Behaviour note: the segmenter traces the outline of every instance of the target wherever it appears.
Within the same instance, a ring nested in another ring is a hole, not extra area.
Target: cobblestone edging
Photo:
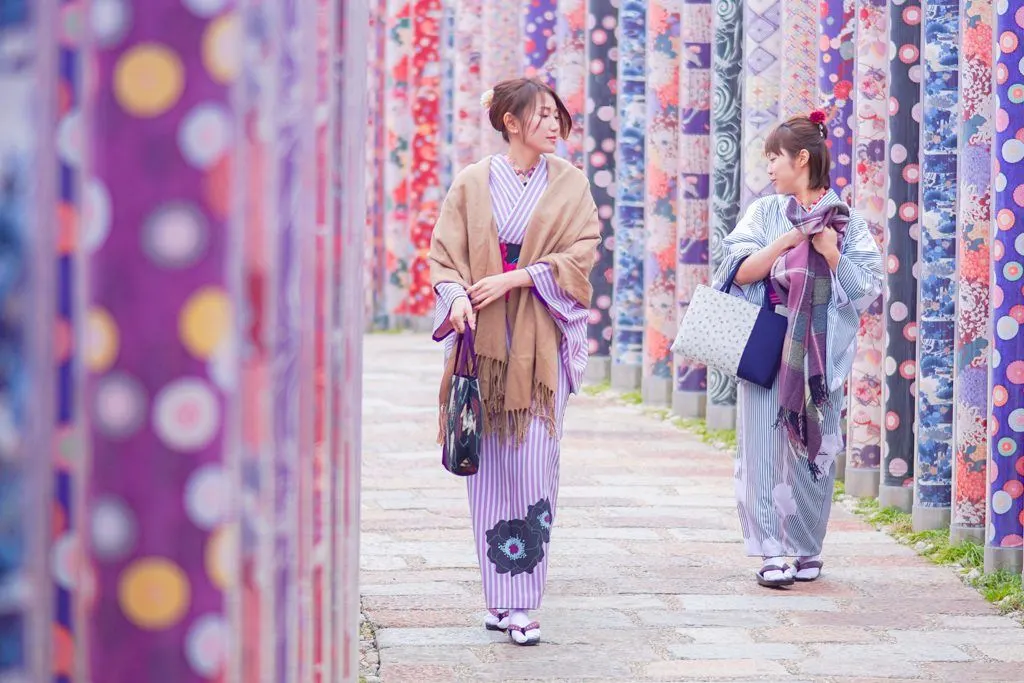
[[[359,626],[360,646],[359,683],[380,683],[379,671],[380,665],[379,654],[375,627],[361,609]]]

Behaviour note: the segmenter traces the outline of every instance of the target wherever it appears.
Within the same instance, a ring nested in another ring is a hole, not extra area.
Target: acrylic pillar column
[[[522,51],[521,28],[523,8],[516,2],[505,0],[482,0],[483,44],[486,48],[481,51],[481,85],[483,90],[489,89],[502,80],[522,75]],[[507,148],[499,133],[495,131],[488,121],[486,112],[481,110],[481,156],[501,152]]]
[[[857,92],[854,137],[854,207],[864,218],[881,251],[885,252],[886,194],[886,162],[888,54],[888,10],[885,0],[859,0],[857,7],[856,59],[854,80]],[[859,498],[875,498],[878,494],[881,445],[884,320],[881,296],[863,313],[850,382],[847,428],[847,458],[845,478],[846,493]]]
[[[679,213],[676,266],[676,282],[677,320],[681,320],[697,286],[708,283],[710,276],[708,258],[708,225],[711,157],[710,141],[711,87],[711,50],[713,10],[710,0],[682,0],[681,12],[682,55],[680,77],[680,140],[678,198]],[[707,399],[707,367],[676,356],[674,376],[673,412],[684,417],[701,417],[705,415]]]
[[[366,195],[357,175],[361,164],[367,105],[363,96],[368,65],[362,47],[367,10],[362,2],[342,0],[342,28],[339,33],[341,66],[336,72],[340,79],[336,89],[340,99],[336,137],[339,153],[332,180],[335,202],[332,230],[335,266],[331,274],[335,292],[330,320],[331,330],[328,363],[331,486],[335,489],[331,514],[331,547],[336,573],[333,578],[335,599],[331,606],[335,621],[332,671],[336,680],[355,681],[359,672],[359,625],[360,604],[358,584],[359,564],[361,418],[362,384],[362,309],[360,298],[363,255],[363,218],[366,208]]]
[[[614,232],[617,138],[616,94],[619,8],[612,0],[588,0],[586,25],[586,56],[584,61],[587,71],[583,153],[584,165],[598,209],[602,238],[598,250],[598,258],[590,277],[593,293],[588,331],[588,346],[590,354],[587,375],[590,382],[603,383],[611,380],[612,308],[615,236]]]
[[[523,76],[530,78],[537,77],[557,88],[557,42],[558,0],[521,0],[522,24],[522,37],[520,56],[522,63]],[[506,1],[505,6],[515,5]]]
[[[819,39],[818,26],[820,11],[818,0],[781,0],[782,32],[783,46],[781,50],[779,112],[779,118],[783,121],[795,116],[807,116],[813,110],[819,107],[819,88],[817,76],[819,69]]]
[[[982,544],[985,539],[988,433],[988,380],[991,346],[989,326],[990,236],[992,222],[991,161],[994,115],[992,107],[992,28],[994,17],[992,0],[962,0],[960,7],[961,46],[959,88],[960,115],[958,138],[958,180],[957,291],[953,399],[953,484],[950,535],[953,543],[970,538]]]
[[[368,36],[366,41],[368,57],[367,96],[368,107],[365,162],[365,184],[369,198],[367,203],[366,224],[365,294],[364,301],[368,331],[387,329],[389,323],[388,306],[388,262],[385,241],[386,196],[385,187],[385,170],[387,162],[385,149],[386,139],[385,115],[386,99],[385,57],[386,31],[388,21],[387,0],[372,0],[369,11]]]
[[[985,557],[985,571],[1000,569],[1022,570],[1022,518],[1024,514],[1024,402],[1024,296],[1020,284],[1024,276],[1024,130],[1024,75],[1021,64],[1024,57],[1024,9],[1016,3],[1000,3],[996,5],[995,85],[997,104],[993,152],[994,226],[992,245],[991,323],[994,336],[990,379],[991,393],[989,423],[990,435],[988,529]]]
[[[422,332],[429,331],[430,317],[434,307],[434,293],[430,283],[428,256],[432,232],[438,216],[443,195],[439,177],[441,140],[440,129],[442,93],[441,89],[440,30],[442,15],[441,0],[412,0],[410,6],[412,26],[411,89],[411,119],[412,125],[410,171],[408,184],[412,254],[409,264],[408,322],[413,329]]]
[[[781,26],[781,4],[779,0],[744,0],[743,22],[744,28],[743,68],[742,157],[742,184],[740,208],[743,212],[752,200],[775,192],[767,173],[767,163],[764,157],[764,142],[770,132],[779,122],[779,100],[781,75],[780,56],[783,45]]]
[[[818,60],[820,105],[826,114],[828,133],[827,143],[832,159],[831,186],[848,204],[852,204],[852,151],[854,108],[853,103],[854,58],[855,46],[854,35],[856,26],[853,0],[825,0],[822,4],[820,17],[821,49]]]
[[[384,246],[387,268],[385,293],[387,328],[403,327],[413,313],[414,305],[411,297],[412,279],[411,269],[415,253],[410,230],[411,213],[409,184],[411,173],[412,117],[410,113],[413,105],[412,81],[412,0],[387,0],[385,60],[384,130],[383,134],[385,213],[383,223]]]
[[[65,589],[74,582],[75,541],[51,545],[53,465],[60,460],[51,450],[56,444],[54,423],[55,353],[71,354],[71,330],[55,325],[55,249],[60,236],[54,228],[58,218],[69,219],[57,212],[57,153],[64,159],[81,155],[80,138],[68,129],[66,136],[55,136],[58,73],[56,28],[60,24],[55,1],[7,5],[0,21],[0,90],[3,94],[4,125],[0,127],[0,237],[2,241],[3,277],[0,286],[0,352],[5,360],[0,370],[0,513],[0,594],[0,680],[41,681],[54,676],[53,655],[59,655],[64,667],[70,666],[70,642],[55,639],[53,578]]]
[[[622,391],[633,391],[640,388],[643,363],[644,292],[645,244],[644,230],[645,174],[645,147],[647,112],[646,97],[646,0],[621,0],[619,19],[616,111],[618,119],[618,132],[615,151],[616,183],[614,234],[613,303],[612,311],[611,380],[613,388]]]
[[[955,333],[955,281],[957,182],[957,133],[959,37],[959,0],[929,0],[924,4],[922,74],[921,101],[923,113],[920,156],[921,160],[918,320],[916,400],[917,422],[913,525],[916,530],[943,529],[949,526],[952,465],[953,399],[953,352]]]
[[[182,683],[206,681],[226,671],[232,641],[228,594],[237,584],[232,553],[238,533],[231,497],[237,465],[234,445],[238,405],[236,328],[240,319],[240,279],[236,268],[242,226],[236,208],[233,85],[238,74],[235,4],[228,1],[218,13],[194,11],[178,0],[150,0],[128,4],[127,10],[93,29],[95,101],[88,114],[90,143],[85,203],[88,208],[82,244],[87,262],[85,329],[90,340],[84,406],[89,415],[87,446],[91,454],[84,527],[91,529],[86,574],[94,600],[85,597],[89,677],[99,681],[113,671],[126,680],[148,680],[152,661],[160,661],[162,674]]]
[[[889,38],[895,49],[889,60],[888,191],[889,196],[885,255],[887,276],[883,305],[886,318],[883,404],[882,464],[880,470],[879,502],[884,506],[894,506],[906,512],[912,509],[914,469],[914,443],[917,313],[917,289],[916,266],[918,251],[919,218],[920,76],[921,9],[919,0],[910,0],[900,5],[890,5]]]
[[[77,22],[52,19],[52,27],[59,27],[54,48],[57,59],[52,68],[56,77],[54,81],[42,80],[56,96],[55,128],[47,133],[53,141],[62,140],[56,147],[56,168],[51,169],[56,187],[56,211],[55,262],[53,299],[56,309],[53,388],[55,431],[52,438],[53,494],[52,553],[64,553],[81,542],[78,519],[84,460],[81,445],[81,408],[79,396],[82,357],[76,351],[74,332],[81,321],[81,308],[79,304],[81,271],[77,250],[78,230],[82,214],[81,194],[84,126],[82,115],[82,60],[83,32]],[[65,572],[53,572],[53,674],[73,680],[73,663],[81,645],[73,583]],[[79,5],[73,0],[59,0],[60,11],[70,12]]]
[[[482,94],[494,84],[488,83],[485,88],[481,76],[482,51],[484,47],[483,34],[482,0],[455,0],[454,96],[453,175],[481,158],[482,126],[486,124],[481,117],[480,99]]]
[[[723,259],[722,242],[734,227],[739,217],[741,190],[742,126],[743,0],[713,0],[714,18],[713,22],[711,72],[711,114],[710,137],[711,154],[710,167],[709,236],[709,267],[713,274]],[[711,429],[731,429],[735,424],[736,383],[731,377],[710,367],[708,373],[708,403],[706,411],[707,426]]]
[[[558,0],[557,43],[557,62],[556,77],[558,93],[572,116],[573,127],[567,140],[559,142],[560,154],[575,166],[582,169],[584,165],[584,125],[587,72],[585,65],[587,42],[587,0]]]
[[[645,237],[643,369],[641,390],[644,403],[660,406],[671,404],[673,389],[673,357],[670,347],[676,333],[675,271],[678,212],[679,99],[680,47],[680,0],[651,0],[647,5],[647,79],[646,94],[647,110],[645,190]]]

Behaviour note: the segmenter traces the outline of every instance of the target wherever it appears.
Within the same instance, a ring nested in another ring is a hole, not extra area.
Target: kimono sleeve
[[[838,284],[838,288],[833,287],[836,306],[852,305],[859,317],[877,298],[881,292],[883,283],[882,258],[877,243],[863,218],[854,213],[849,223],[841,247],[841,255],[833,279],[834,284]]]
[[[453,282],[442,282],[435,287],[436,299],[433,326],[433,341],[444,341],[454,330],[449,319],[452,306],[459,297],[469,297],[463,285]]]
[[[722,260],[715,272],[712,287],[721,288],[743,259],[757,252],[768,245],[763,219],[764,212],[763,201],[759,200],[751,204],[742,218],[731,233],[722,242]],[[733,285],[731,293],[738,295],[746,295],[746,286]]]

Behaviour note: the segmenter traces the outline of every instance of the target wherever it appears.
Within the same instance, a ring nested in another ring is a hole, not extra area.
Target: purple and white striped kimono
[[[479,472],[467,479],[471,514],[487,608],[533,610],[540,606],[546,580],[550,531],[557,503],[559,467],[559,447],[564,411],[569,394],[578,392],[588,359],[587,328],[588,311],[558,286],[548,264],[536,264],[525,267],[533,279],[533,293],[540,298],[562,332],[559,381],[555,399],[558,438],[552,438],[542,420],[534,418],[522,445],[502,441],[496,434],[484,435]],[[532,215],[541,202],[548,181],[547,164],[544,156],[525,186],[504,156],[491,156],[489,187],[500,242],[510,247],[521,247]],[[438,284],[433,339],[445,342],[447,356],[453,349],[455,336],[448,320],[455,299],[468,296],[461,285],[449,282]],[[512,329],[509,325],[507,339],[511,346]]]

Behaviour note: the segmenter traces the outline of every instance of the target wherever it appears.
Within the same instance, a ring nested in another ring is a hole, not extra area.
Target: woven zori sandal
[[[509,624],[508,629],[508,633],[511,639],[515,644],[529,646],[536,645],[541,641],[540,627],[538,622],[532,622],[524,626],[518,626],[514,624]]]

